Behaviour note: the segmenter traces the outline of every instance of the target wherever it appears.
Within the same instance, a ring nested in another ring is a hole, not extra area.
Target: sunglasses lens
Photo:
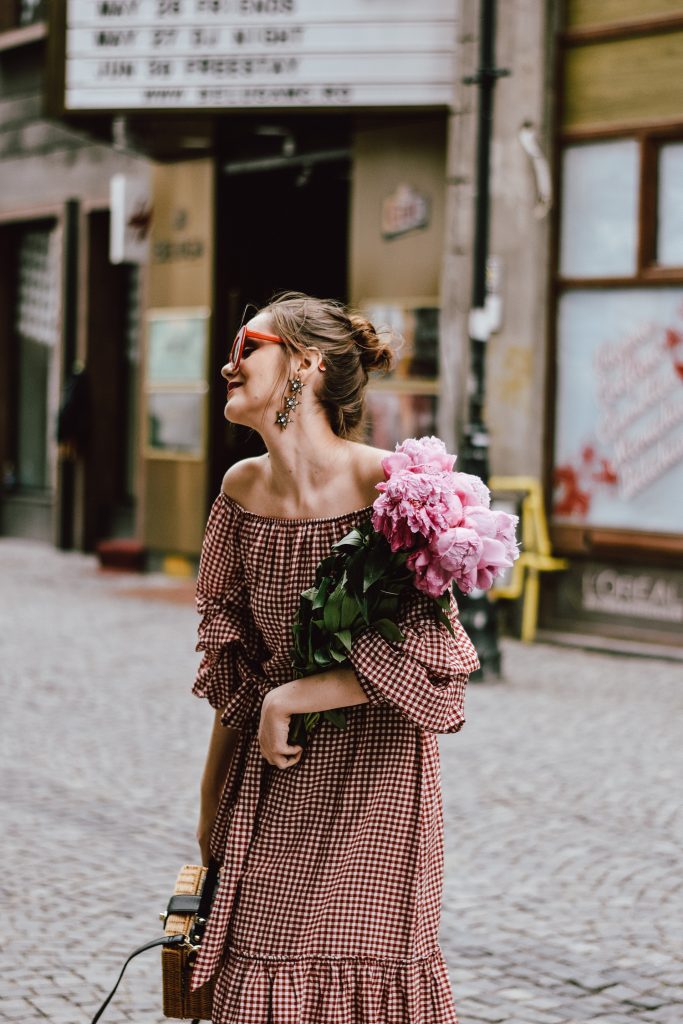
[[[239,364],[245,336],[245,329],[241,328],[234,340],[229,355],[229,362],[235,369]]]

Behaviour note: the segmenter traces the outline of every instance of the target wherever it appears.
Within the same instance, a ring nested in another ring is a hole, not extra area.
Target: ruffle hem
[[[445,962],[439,948],[427,957],[404,960],[354,956],[251,957],[228,946],[224,962],[216,973],[213,1006],[212,1024],[457,1024],[452,992]]]

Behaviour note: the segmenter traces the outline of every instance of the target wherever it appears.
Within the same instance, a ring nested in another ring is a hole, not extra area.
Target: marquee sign
[[[455,75],[454,60],[457,0],[140,0],[62,0],[64,43],[64,112],[249,108],[430,107],[450,106]]]

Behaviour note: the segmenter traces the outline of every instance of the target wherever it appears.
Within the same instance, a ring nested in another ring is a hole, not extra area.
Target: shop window
[[[437,423],[439,384],[439,333],[440,311],[437,298],[407,299],[373,299],[362,300],[361,306],[370,319],[391,344],[394,351],[395,361],[392,371],[373,380],[368,387],[366,434],[367,441],[378,447],[392,449],[397,441],[405,437],[437,434]]]
[[[20,0],[19,5],[19,24],[23,26],[33,24],[43,19],[46,13],[45,9],[46,7],[45,0]]]
[[[47,15],[47,0],[3,0],[0,4],[0,32],[17,28],[30,26],[44,20]]]
[[[639,164],[638,143],[634,140],[628,139],[570,146],[564,151],[562,174],[563,186],[560,239],[560,274],[566,278],[616,277],[635,275],[637,264]]]
[[[559,305],[557,351],[558,377],[555,442],[553,515],[556,523],[666,533],[683,532],[683,386],[683,286],[651,288],[576,289],[563,294]]]
[[[662,145],[659,153],[657,219],[657,255],[656,262],[662,267],[683,267],[683,142]]]
[[[58,391],[56,349],[58,333],[58,268],[54,232],[46,230],[28,230],[21,237],[18,254],[18,285],[15,327],[17,341],[19,370],[16,483],[22,490],[43,491],[51,488],[54,469],[53,427]]]

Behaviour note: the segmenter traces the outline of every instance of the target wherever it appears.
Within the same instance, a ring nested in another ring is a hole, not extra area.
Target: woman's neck
[[[316,506],[316,499],[339,484],[342,477],[349,474],[353,455],[351,442],[338,437],[331,432],[320,440],[287,437],[284,430],[280,438],[274,438],[268,446],[266,463],[265,486],[272,496],[284,505],[297,509]]]

